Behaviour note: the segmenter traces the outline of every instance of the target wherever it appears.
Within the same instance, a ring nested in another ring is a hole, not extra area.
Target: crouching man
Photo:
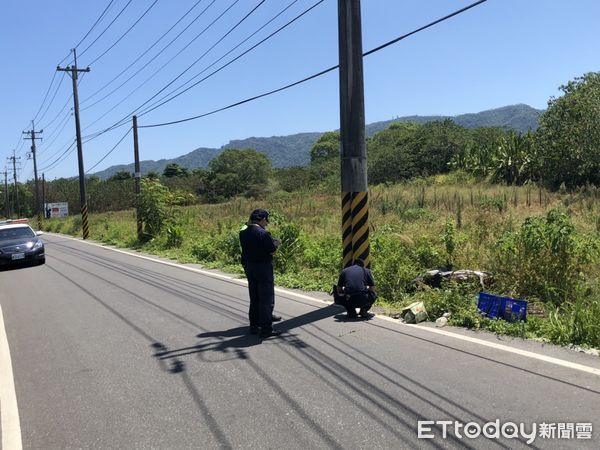
[[[347,310],[347,318],[354,319],[359,316],[363,318],[371,318],[373,315],[369,310],[377,298],[375,291],[375,283],[372,273],[365,265],[363,259],[356,259],[352,265],[342,270],[337,285],[337,299],[336,303],[342,304]],[[355,309],[359,309],[358,315]]]

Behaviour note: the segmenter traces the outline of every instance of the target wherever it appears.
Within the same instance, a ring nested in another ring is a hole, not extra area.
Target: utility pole
[[[19,199],[18,183],[17,178],[17,174],[16,161],[21,159],[20,157],[16,157],[16,150],[13,150],[13,156],[7,159],[12,160],[13,168],[14,190],[15,190],[14,197],[16,201],[16,210],[13,202],[13,212],[17,212],[17,219],[21,215]]]
[[[368,207],[367,158],[366,154],[362,41],[360,0],[338,0],[339,71],[340,87],[341,180],[342,216],[343,268],[351,265],[358,257],[364,261],[366,267],[370,267],[370,253]]]
[[[32,142],[31,148],[31,152],[33,160],[34,168],[35,193],[34,202],[34,213],[37,218],[37,222],[38,230],[42,228],[41,217],[41,209],[40,200],[39,183],[37,171],[36,148],[35,139],[41,139],[41,137],[36,137],[36,133],[33,119],[32,121],[32,129],[29,131],[25,131],[22,133],[28,135]],[[43,133],[43,130],[41,130],[37,133]]]
[[[5,166],[4,177],[4,185],[5,187],[4,192],[5,212],[5,216],[8,220],[10,216],[9,199],[8,186],[7,171]]]
[[[42,208],[44,216],[43,216],[46,220],[46,212],[45,208],[46,204],[45,185],[45,177],[43,172],[42,175]]]
[[[71,76],[73,85],[74,112],[76,129],[76,135],[78,154],[79,180],[80,190],[80,204],[82,219],[83,240],[89,238],[89,230],[88,213],[83,158],[81,131],[80,124],[78,95],[77,84],[78,72],[89,72],[91,68],[81,69],[77,69],[76,49],[73,49],[74,61],[74,65],[65,67],[66,68],[57,67],[57,71],[62,71],[69,72]]]
[[[134,175],[135,179],[136,208],[137,228],[137,233],[138,241],[141,241],[143,236],[142,232],[143,230],[143,224],[141,219],[140,208],[140,184],[141,174],[139,157],[138,136],[137,116],[135,114],[133,117],[133,127],[134,149],[134,163],[135,171]]]

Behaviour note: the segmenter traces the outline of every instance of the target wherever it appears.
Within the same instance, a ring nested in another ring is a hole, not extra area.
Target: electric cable
[[[115,145],[95,164],[86,171],[86,173],[88,173],[96,167],[114,151],[117,147],[129,134],[132,130],[130,127],[127,131]]]
[[[42,115],[39,117],[39,121],[42,121],[48,112],[48,111],[50,107],[53,103],[61,87],[65,77],[66,73],[63,72],[62,76],[51,99]],[[57,73],[55,70],[55,74]]]
[[[149,81],[168,64],[178,56],[186,49],[205,32],[209,29],[241,0],[235,0],[234,2],[189,42],[175,55],[159,68],[148,78],[134,89],[128,93],[128,95],[93,122],[89,124],[85,129],[89,128],[111,112],[123,103],[128,98],[132,95],[140,88]],[[176,80],[173,80],[165,87],[151,98],[141,105],[140,108],[153,99],[157,95],[158,95],[171,84]],[[128,120],[135,111],[126,116],[125,118],[120,120],[117,124],[124,120]],[[214,0],[209,7],[216,1]]]
[[[274,94],[298,85],[323,75],[339,68],[339,64],[330,67],[317,73],[287,85],[226,106],[203,114],[178,120],[156,124],[138,126],[138,128],[150,128],[171,125],[186,122],[208,116],[258,99],[264,97]],[[364,53],[363,57],[370,55],[417,33],[440,23],[462,13],[487,1],[488,0],[480,0],[465,7],[427,24],[417,29],[398,37]]]
[[[92,61],[87,65],[92,65],[100,59],[116,46],[120,42],[146,15],[156,4],[159,0],[155,0],[144,12],[117,40],[107,49],[101,54]]]
[[[121,15],[132,2],[134,0],[129,0],[127,3],[116,16],[109,24],[91,44],[90,44],[81,52],[79,54],[80,57],[88,51],[100,38],[114,23]]]
[[[257,34],[282,14],[297,2],[299,0],[294,0],[287,6],[267,22],[260,27],[240,42],[219,58],[206,67],[201,71],[185,82],[169,92],[152,104],[147,107],[152,109],[152,107],[187,85],[191,84],[190,83],[233,52]]]
[[[105,15],[110,8],[114,1],[115,0],[110,0],[110,1],[103,11],[99,17],[88,31],[74,47],[76,49],[77,49],[93,30],[100,21]]]
[[[76,140],[74,139],[72,143],[67,148],[57,159],[48,165],[39,169],[38,170],[46,172],[54,168],[61,163],[67,158],[66,157],[70,155],[70,154],[73,150],[75,148]]]
[[[80,104],[84,104],[91,99],[101,92],[114,82],[122,75],[126,72],[132,67],[152,49],[186,17],[204,0],[198,0],[184,15],[179,18],[175,24],[174,24],[164,33],[149,47],[139,56],[117,75],[104,85],[85,99],[80,102]],[[106,96],[99,100],[100,101],[106,98]],[[94,103],[88,107],[90,107],[97,103]],[[109,95],[115,91],[113,90]],[[135,76],[139,71],[134,74]],[[188,28],[186,27],[184,31]]]
[[[286,23],[263,39],[240,54],[208,75],[193,84],[182,91],[163,101],[162,101],[154,106],[149,107],[139,112],[138,117],[140,117],[156,109],[173,100],[211,77],[250,52],[295,22],[325,1],[326,0],[320,0],[291,20]],[[156,96],[156,95],[150,99],[150,100]]]
[[[49,94],[53,84],[56,77],[57,72],[55,70],[49,86],[44,97],[40,106],[33,119],[34,123],[42,109],[47,98]]]
[[[68,111],[63,120],[55,129],[53,132],[44,137],[48,142],[48,143],[43,142],[40,146],[43,152],[46,148],[50,148],[65,129],[69,122],[69,120],[72,115],[71,111]]]

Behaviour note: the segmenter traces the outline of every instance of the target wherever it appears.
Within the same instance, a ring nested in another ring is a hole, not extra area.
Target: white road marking
[[[495,343],[472,337],[462,335],[448,331],[430,327],[420,327],[403,323],[396,319],[381,315],[376,315],[377,318],[402,326],[416,330],[427,332],[444,336],[515,354],[525,357],[596,375],[600,377],[600,369],[528,351],[515,348],[505,345]],[[164,261],[147,256],[141,255],[91,242],[63,235],[55,235],[57,236],[64,237],[84,243],[147,260],[198,273],[211,277],[231,281],[243,285],[247,285],[247,281],[245,280],[204,270],[186,266],[181,264]],[[306,300],[323,304],[329,304],[333,303],[281,288],[275,288],[276,292],[282,293]]]
[[[2,450],[22,450],[21,432],[16,394],[13,375],[9,346],[4,324],[1,305],[0,308],[0,405],[2,444]]]

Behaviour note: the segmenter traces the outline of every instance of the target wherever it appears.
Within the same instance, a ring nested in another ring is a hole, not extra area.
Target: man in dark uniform
[[[373,276],[370,270],[364,267],[364,261],[361,259],[356,259],[353,264],[342,271],[339,277],[338,284],[338,294],[345,296],[344,305],[347,311],[348,318],[355,319],[359,315],[363,318],[370,318],[374,315],[368,312],[375,300],[375,284]],[[356,308],[360,308],[359,314],[356,313]]]
[[[260,329],[260,337],[276,336],[282,333],[278,330],[273,329],[272,322],[282,318],[273,315],[274,301],[274,279],[272,257],[280,243],[276,238],[275,240],[266,229],[268,223],[269,213],[263,209],[256,209],[251,213],[249,223],[240,231],[239,236],[242,251],[241,262],[247,278],[250,301],[249,314],[250,334],[258,334]]]

